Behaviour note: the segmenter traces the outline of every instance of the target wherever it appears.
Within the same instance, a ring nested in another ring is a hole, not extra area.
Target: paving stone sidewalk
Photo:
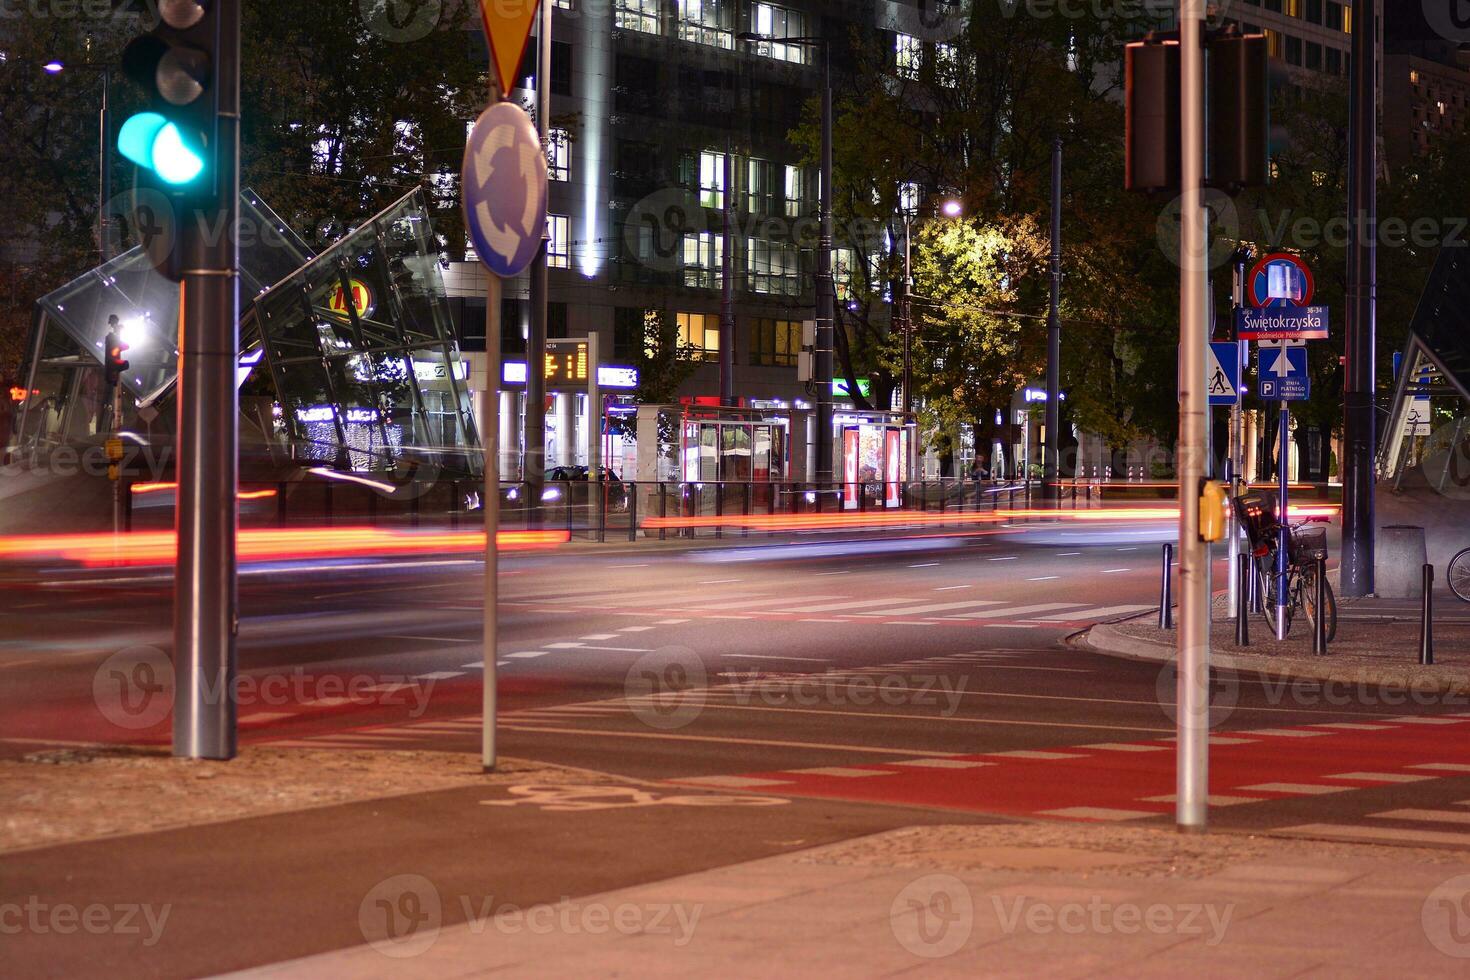
[[[1063,824],[915,827],[528,910],[491,907],[485,915],[449,929],[421,914],[417,928],[388,931],[367,902],[360,917],[365,945],[247,972],[254,978],[434,976],[445,977],[923,976],[1108,977],[1464,976],[1470,965],[1470,860],[1462,853],[1224,834],[1184,835],[1168,830]],[[382,907],[429,909],[457,899],[448,895],[384,896]]]
[[[1405,690],[1456,694],[1470,692],[1470,607],[1446,592],[1435,593],[1434,666],[1419,665],[1420,619],[1419,600],[1360,599],[1340,602],[1338,635],[1325,657],[1312,655],[1310,628],[1304,617],[1298,617],[1286,642],[1276,641],[1262,616],[1251,617],[1249,647],[1235,644],[1235,625],[1222,594],[1215,597],[1211,639],[1211,664],[1217,668],[1286,677],[1388,686]],[[1157,611],[1120,621],[1095,626],[1073,641],[1099,653],[1152,662],[1174,661],[1178,634],[1159,628]]]

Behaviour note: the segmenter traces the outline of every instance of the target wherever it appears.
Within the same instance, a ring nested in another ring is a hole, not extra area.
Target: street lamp
[[[105,264],[111,257],[108,245],[108,205],[111,194],[111,156],[109,151],[111,66],[89,62],[81,62],[71,66],[59,59],[54,58],[39,66],[48,74],[54,76],[61,75],[69,66],[99,73],[102,79],[102,97],[99,118],[99,188],[97,229],[100,264]]]
[[[905,238],[904,265],[904,291],[900,303],[899,320],[902,337],[902,409],[905,414],[911,414],[913,410],[911,361],[913,328],[912,315],[913,281],[911,265],[911,234],[912,224],[917,215],[917,207],[911,210],[899,203],[904,222]],[[942,214],[950,218],[957,218],[964,212],[961,200],[950,198],[939,207]]]
[[[830,41],[826,38],[811,36],[786,37],[778,38],[753,32],[740,32],[736,38],[744,43],[775,43],[821,49],[823,81],[821,103],[821,176],[819,244],[815,276],[816,298],[816,341],[814,355],[814,381],[816,388],[816,477],[818,484],[832,483],[833,477],[833,366],[835,299],[831,262],[833,243],[833,109]]]

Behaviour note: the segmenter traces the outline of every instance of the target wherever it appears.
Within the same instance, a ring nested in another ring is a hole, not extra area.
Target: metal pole
[[[108,206],[111,196],[111,167],[110,138],[111,121],[110,98],[111,66],[102,66],[102,98],[100,112],[99,167],[99,206],[98,221],[99,253],[102,264],[106,264],[112,258],[108,232]]]
[[[1189,503],[1198,499],[1200,483],[1206,474],[1206,427],[1208,414],[1205,357],[1208,327],[1205,219],[1201,195],[1204,172],[1204,71],[1202,41],[1204,0],[1180,0],[1182,184],[1181,204],[1180,373],[1179,499],[1181,503],[1179,529],[1180,585],[1177,694],[1176,821],[1181,830],[1203,831],[1207,821],[1209,709],[1208,696],[1209,631],[1210,627],[1208,549],[1199,536],[1199,509]]]
[[[723,184],[721,280],[721,297],[719,343],[719,366],[720,404],[727,407],[735,407],[734,382],[735,315],[733,288],[734,229],[733,210],[735,179],[732,147],[727,140],[722,173]]]
[[[1174,549],[1172,544],[1166,542],[1162,547],[1162,561],[1160,595],[1159,628],[1165,630],[1170,630],[1174,627],[1173,614],[1172,571]]]
[[[544,241],[530,267],[529,286],[530,315],[527,332],[527,366],[522,444],[522,478],[527,484],[526,518],[528,528],[541,527],[545,464],[545,357],[549,298],[548,243]],[[549,148],[551,105],[552,2],[542,2],[539,23],[536,101],[536,124],[543,146]],[[499,362],[499,349],[490,352],[487,328],[487,356]],[[497,376],[493,383],[498,387],[501,379]]]
[[[1248,563],[1241,563],[1238,567],[1236,577],[1238,581],[1235,588],[1235,598],[1236,627],[1235,642],[1238,647],[1246,647],[1250,646],[1249,627],[1250,606],[1249,599],[1249,586],[1247,580],[1251,571]]]
[[[1045,444],[1043,448],[1043,500],[1056,501],[1060,495],[1058,486],[1060,433],[1060,361],[1061,323],[1059,309],[1062,275],[1061,214],[1062,140],[1059,134],[1054,140],[1052,156],[1050,285],[1050,299],[1048,319],[1048,344],[1046,373],[1047,399],[1045,411]]]
[[[1286,616],[1289,605],[1288,587],[1289,583],[1289,555],[1290,533],[1288,520],[1289,510],[1289,493],[1288,466],[1290,413],[1288,403],[1284,401],[1280,402],[1279,416],[1278,485],[1278,535],[1275,573],[1276,577],[1276,640],[1286,640],[1288,625]]]
[[[816,337],[815,364],[817,447],[817,481],[824,484],[833,481],[833,394],[834,296],[831,264],[833,241],[833,124],[831,57],[830,45],[824,40],[821,44],[823,61],[820,226],[816,280]]]
[[[1313,599],[1316,612],[1313,635],[1313,654],[1325,656],[1328,652],[1326,563],[1324,559],[1318,558],[1314,563]]]
[[[123,464],[122,460],[117,460],[118,478],[112,481],[113,527],[114,534],[121,533],[124,529],[125,518],[124,511],[125,502],[124,491],[124,483],[121,472]],[[111,430],[113,438],[121,438],[121,422],[124,399],[123,383],[120,378],[113,388]]]
[[[1426,666],[1434,664],[1433,636],[1433,600],[1434,566],[1426,563],[1423,567],[1423,590],[1421,612],[1420,650],[1419,663]]]
[[[1342,459],[1343,485],[1341,591],[1346,598],[1361,597],[1374,592],[1375,495],[1376,279],[1377,74],[1377,0],[1354,0],[1350,76],[1349,144],[1349,227],[1352,231],[1346,281],[1347,317],[1344,378],[1344,433]]]
[[[207,215],[191,210],[181,217],[183,267],[178,394],[178,471],[174,630],[175,704],[172,754],[182,757],[226,760],[235,757],[237,737],[234,686],[237,664],[236,532],[238,520],[238,402],[235,375],[238,352],[238,261],[240,0],[219,0],[218,17],[218,196],[215,214]]]
[[[912,219],[905,215],[904,290],[900,302],[900,328],[902,333],[902,409],[905,415],[911,414],[913,409],[912,386],[912,302],[913,282],[911,266],[911,235]]]
[[[503,281],[487,268],[485,381],[480,417],[483,470],[482,507],[485,537],[482,622],[482,769],[488,773],[497,766],[498,656],[498,541],[500,497],[499,397],[501,380],[501,347]],[[532,457],[528,447],[527,457],[528,506],[530,515],[539,515],[541,456]],[[527,388],[544,386],[544,357],[533,361],[528,355]],[[493,105],[501,99],[498,82],[492,70],[489,85],[489,103]],[[527,437],[534,427],[539,435],[545,430],[531,425],[533,417],[540,418],[543,413],[533,413],[531,404],[527,404]],[[530,482],[533,471],[538,476],[535,483]],[[544,260],[546,250],[544,243],[540,253]],[[544,396],[540,403],[544,413]]]
[[[1233,500],[1244,491],[1243,458],[1243,410],[1240,396],[1238,391],[1230,409],[1230,440],[1226,463],[1226,480],[1232,500],[1227,519],[1227,546],[1230,608],[1235,609],[1238,603],[1237,591],[1242,579],[1238,571],[1242,563],[1240,528]],[[1246,268],[1249,252],[1243,247],[1237,249],[1233,257],[1231,307],[1231,336],[1236,340],[1237,356],[1237,379],[1244,379],[1244,369],[1249,357],[1249,342],[1236,338],[1235,314],[1243,305]]]

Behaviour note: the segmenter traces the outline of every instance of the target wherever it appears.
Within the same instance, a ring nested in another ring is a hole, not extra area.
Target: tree
[[[925,225],[916,238],[915,272],[916,290],[923,300],[915,303],[917,332],[914,345],[913,370],[917,388],[926,398],[928,419],[935,428],[951,429],[961,423],[974,423],[977,432],[993,430],[996,411],[1008,413],[1011,398],[1045,363],[1044,334],[1036,329],[1032,318],[1019,310],[1016,284],[1044,266],[1049,245],[1029,217],[992,225],[971,218]]]

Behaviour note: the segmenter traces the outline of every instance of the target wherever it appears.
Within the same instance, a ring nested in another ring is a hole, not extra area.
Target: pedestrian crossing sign
[[[1234,342],[1211,342],[1207,348],[1207,371],[1206,380],[1210,406],[1232,406],[1238,404],[1240,399],[1239,372],[1240,359],[1238,345]]]

